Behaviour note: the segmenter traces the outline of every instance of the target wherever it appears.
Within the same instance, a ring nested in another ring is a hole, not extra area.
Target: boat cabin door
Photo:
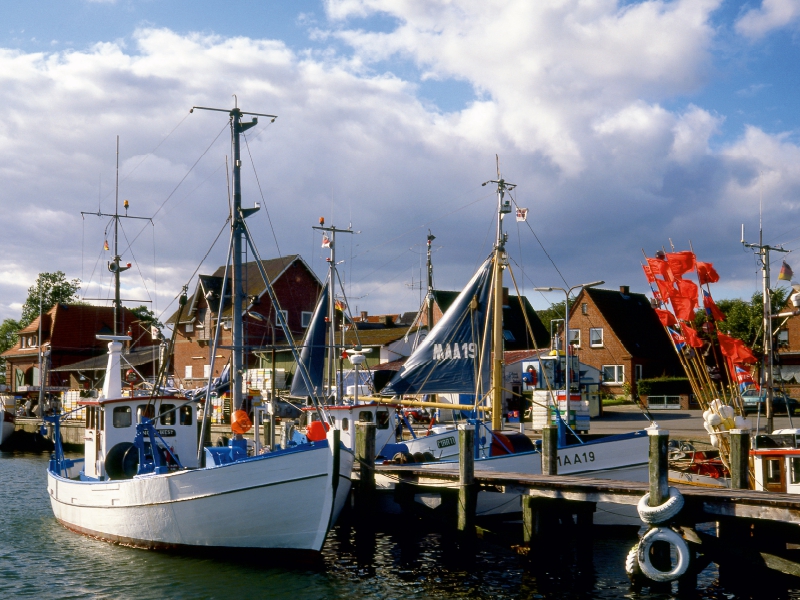
[[[787,492],[785,458],[784,456],[777,456],[775,457],[763,457],[764,481],[764,486],[765,490],[775,492]]]

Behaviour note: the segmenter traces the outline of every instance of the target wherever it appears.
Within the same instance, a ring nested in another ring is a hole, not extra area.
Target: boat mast
[[[336,352],[335,307],[336,256],[335,251],[335,236],[337,232],[353,234],[352,226],[345,229],[339,229],[333,225],[326,227],[324,217],[320,217],[318,226],[311,226],[314,229],[329,233],[330,238],[326,234],[327,244],[323,241],[323,247],[328,247],[331,255],[326,259],[329,264],[328,287],[329,300],[328,305],[328,339],[327,376],[329,392],[333,390],[334,404],[342,404],[343,396],[340,385],[336,385],[334,391],[336,357],[340,355]],[[344,311],[343,311],[342,334],[344,340]],[[341,357],[339,359],[341,365]]]
[[[432,242],[436,237],[429,231],[427,238],[427,296],[426,300],[427,308],[427,322],[428,332],[430,332],[433,327],[433,322],[434,318],[433,311],[433,304],[434,300],[433,293],[433,277],[432,254]]]
[[[760,218],[759,239],[759,244],[751,244],[744,241],[744,225],[742,225],[741,243],[747,248],[755,248],[762,266],[763,338],[763,355],[761,373],[762,390],[766,387],[765,409],[766,433],[770,434],[774,431],[773,380],[773,348],[770,283],[770,251],[783,252],[789,252],[781,247],[774,247],[763,244],[763,229]]]
[[[245,362],[245,346],[243,332],[243,304],[248,299],[244,287],[242,263],[242,243],[246,235],[245,219],[259,210],[259,206],[243,209],[241,205],[241,176],[240,135],[258,123],[258,115],[273,119],[277,116],[258,113],[244,112],[238,109],[238,99],[234,94],[235,104],[234,109],[223,109],[195,106],[191,112],[196,109],[226,112],[230,117],[233,147],[233,188],[231,214],[231,241],[233,249],[231,253],[232,271],[232,290],[231,294],[232,310],[232,338],[231,381],[232,397],[231,408],[232,412],[242,409],[243,400],[242,385]],[[253,116],[252,121],[244,122],[242,120],[244,114]],[[220,319],[224,302],[223,297],[220,307]]]
[[[503,276],[502,272],[509,260],[504,246],[508,235],[503,233],[502,223],[504,215],[511,212],[511,202],[504,198],[505,192],[513,189],[517,185],[506,182],[501,176],[499,168],[499,158],[496,157],[497,163],[497,180],[491,180],[483,183],[484,187],[488,183],[495,183],[497,187],[498,211],[495,248],[493,286],[494,284],[493,310],[493,325],[492,348],[494,353],[492,368],[492,429],[499,432],[502,428],[502,411],[503,351]]]

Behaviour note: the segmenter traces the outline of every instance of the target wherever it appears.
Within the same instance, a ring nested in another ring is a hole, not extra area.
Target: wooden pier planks
[[[635,505],[649,489],[648,482],[631,482],[587,477],[559,475],[555,476],[475,471],[475,483],[483,487],[490,487],[506,492],[514,492],[541,498],[562,499],[586,502],[608,502],[619,504]],[[775,521],[800,525],[800,499],[797,495],[717,488],[697,487],[679,484],[675,486],[684,496],[687,505],[694,510],[701,511],[712,518],[719,516]],[[414,481],[417,485],[437,487],[452,485],[458,487],[459,469],[419,469],[414,466],[380,465],[375,467],[377,473],[400,478],[406,482]]]

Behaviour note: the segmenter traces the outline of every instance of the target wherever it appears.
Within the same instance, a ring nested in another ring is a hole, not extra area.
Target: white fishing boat
[[[103,336],[109,340],[108,366],[101,397],[81,402],[86,411],[85,457],[81,460],[65,458],[60,444],[59,415],[44,417],[54,428],[56,448],[48,470],[48,492],[56,519],[69,529],[104,540],[144,548],[226,547],[312,551],[319,552],[349,493],[353,454],[339,442],[340,432],[332,427],[322,439],[251,455],[243,435],[250,425],[243,409],[241,380],[244,361],[241,302],[233,302],[232,405],[234,413],[233,437],[228,447],[203,448],[198,440],[197,401],[174,397],[122,397],[119,353],[127,336]],[[235,108],[230,113],[234,152],[234,185],[229,262],[232,267],[234,297],[242,297],[241,243],[246,242],[254,256],[261,262],[244,219],[257,209],[241,209],[239,134],[257,122],[242,123],[243,112]],[[261,270],[271,301],[279,307],[268,278]],[[278,310],[280,325],[291,341],[282,311]],[[108,267],[119,274],[119,256]],[[329,421],[323,407],[318,406],[320,418]],[[219,325],[211,356],[215,356],[219,335]],[[204,411],[203,431],[207,424],[209,410]],[[222,295],[228,280],[227,266]]]

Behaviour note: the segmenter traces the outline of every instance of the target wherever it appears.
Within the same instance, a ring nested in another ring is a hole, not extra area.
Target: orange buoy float
[[[307,426],[306,436],[308,440],[313,442],[318,441],[323,441],[326,437],[326,433],[329,429],[329,425],[320,421],[313,421]]]
[[[252,423],[250,420],[247,412],[243,410],[238,410],[233,413],[231,421],[231,429],[234,434],[246,434],[252,427]]]

